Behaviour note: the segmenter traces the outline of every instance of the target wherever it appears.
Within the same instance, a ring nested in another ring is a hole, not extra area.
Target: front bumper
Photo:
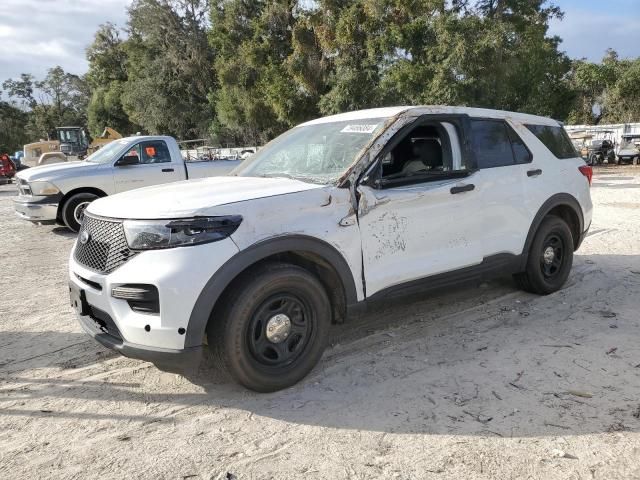
[[[45,223],[55,223],[57,216],[58,208],[60,199],[57,196],[53,197],[33,197],[29,198],[21,196],[13,200],[15,212],[18,217],[26,221]]]
[[[93,314],[85,315],[77,314],[78,321],[85,332],[106,348],[116,351],[124,356],[153,363],[163,370],[180,373],[197,367],[200,362],[202,354],[202,346],[193,347],[182,349],[171,349],[145,346],[130,343],[125,341],[116,334],[111,335],[116,332],[105,327],[102,319],[93,316]]]
[[[230,258],[238,252],[238,248],[230,238],[216,242],[194,246],[140,252],[110,273],[102,274],[79,263],[75,258],[75,245],[72,250],[69,262],[69,273],[70,289],[80,293],[87,308],[77,312],[79,321],[85,331],[106,347],[117,351],[126,356],[152,362],[168,370],[197,362],[204,338],[199,338],[188,344],[189,322],[193,308],[202,290],[215,272]],[[158,289],[159,313],[136,312],[125,299],[112,297],[113,288],[133,284],[153,285]]]

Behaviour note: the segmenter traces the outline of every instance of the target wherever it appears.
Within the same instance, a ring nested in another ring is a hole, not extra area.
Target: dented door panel
[[[463,179],[450,179],[379,190],[364,186],[359,186],[360,199],[358,213],[362,242],[363,260],[367,296],[394,285],[480,263],[483,257],[481,235],[483,228],[481,210],[478,200],[480,193],[477,183],[474,190],[455,195],[451,194],[451,187],[474,183],[475,174]]]

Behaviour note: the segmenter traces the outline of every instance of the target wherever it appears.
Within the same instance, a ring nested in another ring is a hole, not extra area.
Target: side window
[[[507,125],[507,129],[508,133],[512,146],[513,153],[516,164],[523,164],[530,163],[533,157],[531,153],[522,140],[518,135],[511,127]]]
[[[471,124],[472,147],[474,151],[477,162],[480,169],[514,165],[516,164],[507,126],[502,120],[472,119]]]
[[[145,164],[166,163],[171,162],[171,157],[167,146],[165,142],[160,140],[153,141],[149,141],[139,144],[141,152],[141,163]]]
[[[417,183],[442,178],[450,174],[467,171],[468,167],[463,158],[458,129],[452,122],[428,122],[417,125],[403,135],[401,139],[382,157],[382,183],[389,186],[407,183]]]
[[[553,154],[557,159],[575,158],[580,156],[576,151],[574,146],[564,128],[560,126],[541,125],[527,124],[526,126]]]
[[[131,147],[131,149],[124,154],[123,157],[128,156],[134,156],[138,158],[138,162],[140,162],[140,144],[136,144],[135,146]]]

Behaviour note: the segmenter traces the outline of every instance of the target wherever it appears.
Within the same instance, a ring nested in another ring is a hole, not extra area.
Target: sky
[[[109,21],[121,26],[126,24],[126,9],[132,0],[0,0],[0,82],[8,78],[16,78],[23,72],[31,73],[37,78],[43,78],[48,68],[59,65],[66,71],[82,75],[88,69],[84,51],[90,43],[98,26]],[[640,0],[554,0],[565,13],[563,21],[553,21],[549,33],[564,38],[560,48],[573,58],[586,58],[592,61],[599,61],[608,47],[614,48],[623,57],[640,57]]]

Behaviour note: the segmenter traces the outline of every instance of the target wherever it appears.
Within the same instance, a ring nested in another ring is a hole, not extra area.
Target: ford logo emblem
[[[82,231],[79,237],[79,239],[80,243],[84,245],[85,244],[90,240],[90,235],[88,231],[84,230],[85,231]]]

